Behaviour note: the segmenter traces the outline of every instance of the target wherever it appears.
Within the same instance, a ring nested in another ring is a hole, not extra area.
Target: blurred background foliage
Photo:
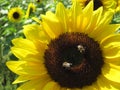
[[[49,10],[53,12],[55,12],[55,7],[58,2],[62,2],[65,6],[69,8],[71,4],[71,1],[69,0],[0,0],[0,90],[16,90],[16,88],[20,85],[12,85],[12,83],[15,79],[17,76],[8,69],[5,64],[7,60],[16,60],[16,57],[10,52],[10,48],[12,45],[11,41],[13,38],[20,37],[24,37],[22,30],[23,29],[23,25],[28,24],[35,23],[35,21],[31,19],[33,18],[31,17],[36,17],[40,19],[40,14],[45,14],[45,12]],[[35,6],[36,7],[35,12],[31,12],[28,18],[23,18],[18,22],[11,22],[8,18],[8,13],[11,8],[16,7],[21,7],[21,8],[25,14],[28,8],[29,3],[33,3]],[[112,23],[116,24],[119,23],[120,23],[120,12],[117,12],[113,17]]]

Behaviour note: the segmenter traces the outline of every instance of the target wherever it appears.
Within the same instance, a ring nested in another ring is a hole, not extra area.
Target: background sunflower
[[[103,7],[105,11],[111,9],[115,9],[117,6],[117,2],[118,4],[117,0],[93,0],[94,2],[94,9],[96,9],[102,6],[103,6]],[[92,0],[78,0],[76,1],[80,3],[82,7],[84,7]],[[73,2],[75,1],[77,0],[73,0]]]
[[[35,12],[36,8],[35,4],[33,3],[29,3],[28,8],[26,12],[25,18],[28,18],[29,17],[31,13]]]
[[[10,21],[15,22],[17,22],[21,20],[24,14],[24,13],[20,7],[13,7],[15,8],[11,8],[8,13],[8,17]]]

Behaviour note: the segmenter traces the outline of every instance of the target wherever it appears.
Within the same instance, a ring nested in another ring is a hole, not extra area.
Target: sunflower
[[[21,8],[19,7],[15,7],[13,8],[12,8],[9,10],[8,15],[9,20],[13,22],[17,22],[21,20],[24,14]]]
[[[15,84],[25,82],[16,90],[120,90],[120,61],[119,63],[120,56],[120,34],[116,34],[115,32],[120,26],[116,24],[109,24],[111,21],[113,13],[112,11],[108,11],[103,15],[102,13],[103,9],[102,7],[94,11],[93,8],[93,2],[91,1],[83,10],[79,4],[74,2],[70,9],[65,8],[62,3],[58,3],[56,7],[56,13],[49,12],[51,11],[46,12],[46,15],[42,15],[42,21],[38,24],[33,24],[25,25],[23,30],[26,38],[17,38],[12,40],[13,45],[14,45],[11,49],[12,53],[20,60],[16,61],[9,61],[6,63],[9,69],[20,76],[12,83]]]
[[[35,12],[36,8],[35,4],[31,3],[28,5],[28,9],[27,9],[25,17],[28,18],[32,12]]]
[[[100,7],[103,6],[104,10],[115,9],[117,4],[117,0],[94,0],[94,8],[95,10]],[[84,7],[92,0],[78,0],[76,1],[80,3],[82,7]],[[72,0],[73,2],[77,0]]]

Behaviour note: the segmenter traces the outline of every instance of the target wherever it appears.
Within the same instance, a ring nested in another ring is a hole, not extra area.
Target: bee
[[[69,69],[72,65],[72,63],[67,62],[63,62],[62,66],[67,69]]]
[[[81,45],[78,45],[77,47],[80,52],[80,53],[84,53],[85,52],[85,48]]]

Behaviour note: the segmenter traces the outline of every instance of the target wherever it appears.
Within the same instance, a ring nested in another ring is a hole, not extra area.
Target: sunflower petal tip
[[[83,10],[83,12],[89,13],[87,12],[93,12],[94,8],[94,4],[93,0],[91,0],[86,6]]]
[[[17,82],[15,81],[13,81],[12,84],[17,84]]]
[[[95,1],[91,0],[88,4],[87,6],[92,7],[94,7],[94,2]]]
[[[60,2],[56,5],[59,6],[57,5],[62,5],[64,4]]]
[[[8,67],[9,66],[9,62],[10,61],[6,62],[6,66]]]
[[[59,2],[56,7],[56,11],[61,8],[64,7],[63,3]]]
[[[11,62],[13,61],[8,61],[7,63],[6,61],[6,66],[11,70],[12,63]]]

